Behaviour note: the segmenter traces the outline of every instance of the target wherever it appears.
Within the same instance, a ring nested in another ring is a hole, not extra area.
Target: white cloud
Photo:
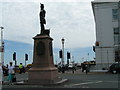
[[[66,46],[67,48],[76,47],[84,47],[91,46],[93,45],[95,40],[94,25],[94,21],[92,13],[92,9],[91,8],[90,3],[58,3],[60,4],[56,4],[56,6],[52,4],[48,4],[53,8],[54,8],[54,11],[51,11],[52,14],[49,14],[50,10],[47,11],[49,11],[48,13],[48,17],[51,16],[49,21],[49,17],[48,19],[48,22],[52,29],[51,28],[52,36],[55,37],[55,42],[58,42],[56,43],[55,44],[56,47],[60,47],[61,43],[60,39],[63,37],[65,38],[66,42]],[[65,7],[60,7],[60,6],[64,6]],[[52,8],[47,8],[50,9]],[[57,38],[56,36],[57,34]],[[52,19],[54,20],[51,20]]]
[[[89,2],[94,0],[11,0],[13,1],[9,0],[1,0],[0,2]]]
[[[29,43],[32,41],[33,34],[34,36],[36,32],[37,33],[39,27],[37,28],[38,25],[37,24],[38,17],[37,14],[34,13],[38,12],[39,8],[37,7],[38,5],[30,3],[3,3],[3,8],[2,13],[3,11],[2,18],[3,16],[3,21],[2,21],[5,28],[4,33],[4,35],[5,39],[10,40],[19,41]],[[29,38],[30,37],[32,38]]]
[[[96,2],[119,2],[120,0],[93,0]]]
[[[91,46],[94,44],[95,38],[94,21],[92,12],[91,3],[89,2],[61,2],[57,3],[53,2],[45,2],[46,18],[47,23],[46,27],[51,29],[50,32],[51,36],[54,40],[54,47],[60,48],[61,46],[61,38],[64,37],[65,39],[65,44],[66,48],[70,48],[85,47]],[[2,5],[2,16],[3,21],[2,26],[3,24],[5,28],[4,33],[4,38],[8,40],[18,41],[33,44],[33,42],[32,37],[39,33],[40,32],[39,20],[39,3],[31,3],[25,2],[21,3],[15,2],[12,3],[8,2],[4,2]]]

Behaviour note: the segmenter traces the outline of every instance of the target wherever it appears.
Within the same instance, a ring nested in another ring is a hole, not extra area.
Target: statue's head
[[[41,4],[41,9],[45,8],[44,7],[44,4],[39,3]]]

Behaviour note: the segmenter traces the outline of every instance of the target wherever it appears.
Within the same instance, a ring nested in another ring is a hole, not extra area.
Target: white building
[[[119,51],[118,53],[119,48],[118,45],[119,47],[120,41],[120,34],[119,27],[120,23],[119,22],[120,18],[119,20],[120,12],[120,4],[119,0],[114,1],[114,2],[111,0],[111,2],[107,2],[110,0],[103,1],[99,0],[94,0],[96,1],[92,1],[92,5],[94,16],[96,28],[96,40],[95,47],[96,63],[96,69],[109,68],[107,67],[113,63],[117,62],[119,59]]]

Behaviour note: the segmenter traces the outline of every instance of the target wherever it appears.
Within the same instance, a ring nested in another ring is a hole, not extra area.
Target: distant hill
[[[24,63],[24,59],[25,55],[24,56],[25,53],[29,54],[29,58],[28,62],[31,63],[32,61],[33,50],[32,52],[33,48],[34,47],[30,44],[20,42],[12,41],[5,40],[5,54],[4,55],[5,63],[10,63],[8,62],[13,61],[13,54],[15,51],[17,55],[17,59],[18,65],[20,62]]]

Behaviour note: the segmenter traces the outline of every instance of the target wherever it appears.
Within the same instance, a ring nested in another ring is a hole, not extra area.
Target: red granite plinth
[[[46,35],[38,35],[33,38],[34,40],[34,48],[33,63],[32,68],[29,70],[28,75],[28,83],[31,84],[54,84],[61,80],[58,76],[58,72],[56,67],[54,66],[53,59],[52,43],[52,39],[53,40],[50,36]]]
[[[50,68],[46,69],[42,69],[44,70],[37,68],[35,69],[34,67],[31,71],[30,69],[29,76],[28,83],[41,84],[54,84],[61,80],[62,79],[58,78],[58,74],[56,69],[55,68],[51,68],[50,70]]]

